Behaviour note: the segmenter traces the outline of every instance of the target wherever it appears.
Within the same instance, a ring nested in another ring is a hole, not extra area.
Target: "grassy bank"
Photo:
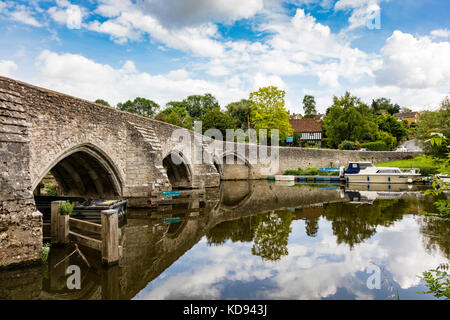
[[[422,175],[430,175],[443,172],[449,172],[449,169],[445,167],[442,161],[437,161],[430,157],[426,156],[420,156],[415,158],[404,160],[391,161],[379,163],[375,164],[375,166],[380,167],[388,167],[411,168],[419,168]]]

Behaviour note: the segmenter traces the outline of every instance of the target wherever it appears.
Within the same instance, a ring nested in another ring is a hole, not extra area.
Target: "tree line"
[[[418,139],[423,142],[428,139],[431,131],[441,132],[448,137],[449,118],[448,111],[448,98],[442,102],[440,110],[435,112],[427,111],[421,113],[421,121],[417,124],[406,121],[398,121],[394,114],[403,111],[412,111],[395,104],[386,98],[373,99],[370,105],[364,103],[361,99],[346,92],[342,97],[334,96],[332,105],[327,109],[322,121],[322,147],[338,149],[353,150],[364,148],[375,151],[393,150],[407,138],[417,135]],[[293,130],[289,124],[290,116],[285,107],[285,91],[273,86],[269,86],[250,93],[248,98],[227,104],[223,110],[215,97],[209,93],[202,95],[191,95],[180,101],[169,101],[163,108],[154,101],[140,97],[117,104],[116,109],[144,116],[192,130],[195,120],[202,121],[202,129],[203,133],[209,129],[215,128],[221,131],[222,135],[226,137],[226,129],[239,129],[246,130],[252,128],[258,132],[262,129],[267,129],[269,138],[272,129],[279,129],[279,145],[286,145],[286,138],[293,135]],[[306,95],[303,99],[304,118],[315,118],[318,114],[314,96]],[[110,106],[109,102],[97,98],[96,103]],[[294,145],[300,146],[300,137],[295,135]]]

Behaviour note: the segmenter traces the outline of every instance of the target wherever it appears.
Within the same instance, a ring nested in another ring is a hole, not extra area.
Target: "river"
[[[205,206],[198,209],[194,202],[155,210],[128,210],[126,223],[121,228],[122,256],[118,265],[110,268],[102,268],[97,254],[81,247],[82,253],[88,258],[89,266],[76,253],[55,267],[57,263],[73,251],[73,247],[51,249],[47,262],[40,266],[0,272],[0,299],[382,299],[434,299],[433,295],[417,293],[427,290],[419,276],[424,272],[450,260],[450,222],[431,218],[417,214],[422,210],[433,211],[433,200],[424,195],[422,188],[401,185],[385,186],[291,185],[265,181],[223,182],[220,189],[207,189]],[[69,265],[79,266],[81,271],[81,289],[68,290],[65,271]]]

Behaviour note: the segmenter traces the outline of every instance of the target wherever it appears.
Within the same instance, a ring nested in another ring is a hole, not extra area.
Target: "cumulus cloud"
[[[113,104],[140,96],[147,97],[162,105],[169,101],[182,99],[191,94],[201,94],[209,92],[216,96],[222,104],[230,102],[230,97],[239,97],[247,95],[235,81],[212,82],[193,78],[189,72],[183,69],[179,70],[174,70],[166,74],[154,75],[144,72],[139,72],[132,61],[125,62],[121,68],[114,68],[108,65],[98,63],[83,56],[74,54],[59,54],[45,49],[39,56],[36,63],[40,74],[32,81],[38,85],[90,100],[94,100],[100,97],[106,99]]]
[[[56,0],[57,6],[49,8],[48,11],[49,14],[56,22],[64,24],[70,29],[80,29],[82,25],[82,22],[84,14],[84,10],[80,6],[71,4],[69,1],[63,0]]]
[[[445,29],[442,29],[434,30],[430,33],[432,37],[437,38],[450,38],[450,29],[449,31],[446,27]]]
[[[15,62],[10,60],[0,60],[0,75],[8,77],[10,77],[14,75],[14,73],[18,68]]]
[[[29,25],[36,27],[41,27],[44,25],[40,22],[34,17],[34,13],[31,8],[24,5],[11,5],[13,8],[8,11],[7,14],[10,18],[16,21]]]
[[[306,244],[302,240],[303,226],[301,222],[293,222],[293,228],[288,247],[289,255],[276,262],[264,262],[258,257],[251,254],[251,244],[227,242],[220,246],[209,247],[203,242],[198,244],[181,258],[160,277],[154,280],[135,297],[139,299],[152,299],[189,298],[196,297],[206,299],[237,298],[233,296],[225,296],[229,285],[237,281],[244,290],[251,290],[252,297],[259,299],[318,299],[332,297],[341,288],[361,299],[374,299],[375,292],[367,289],[364,274],[360,280],[357,274],[365,273],[372,260],[385,268],[394,280],[394,286],[406,289],[419,285],[420,280],[417,276],[425,270],[433,268],[446,258],[441,253],[431,254],[424,249],[420,229],[420,219],[413,216],[405,216],[402,220],[389,227],[378,226],[376,236],[356,245],[351,251],[346,244],[338,244],[331,230],[331,222],[321,219],[319,223],[321,235]],[[203,261],[199,268],[198,261]]]
[[[410,34],[399,31],[395,31],[387,40],[385,46],[381,49],[383,62],[379,70],[375,72],[377,84],[381,86],[391,85],[403,88],[414,88],[421,89],[435,87],[450,86],[450,61],[448,58],[450,55],[450,42],[435,42],[428,37],[419,37],[417,38]]]
[[[349,25],[348,29],[352,30],[362,26],[367,26],[368,22],[374,19],[381,14],[380,11],[380,3],[384,1],[390,1],[388,0],[340,0],[336,2],[334,7],[335,11],[346,10],[351,12],[349,19]]]

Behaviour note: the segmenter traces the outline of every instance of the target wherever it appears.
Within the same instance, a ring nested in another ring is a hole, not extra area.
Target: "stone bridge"
[[[260,152],[266,149],[250,144],[224,143],[221,148],[211,148],[216,142],[192,131],[151,119],[135,115],[0,76],[0,267],[16,263],[38,260],[42,241],[42,217],[36,210],[33,196],[44,177],[50,172],[56,180],[61,195],[90,197],[124,197],[134,199],[147,199],[152,192],[177,188],[218,187],[221,180],[256,179],[282,173],[285,169],[344,165],[351,160],[370,160],[375,162],[413,157],[414,153],[372,152],[359,152],[317,149],[290,148],[282,147],[267,148],[272,161],[268,163],[249,158],[253,151]],[[188,139],[199,143],[187,144]],[[202,161],[197,161],[199,153]]]

